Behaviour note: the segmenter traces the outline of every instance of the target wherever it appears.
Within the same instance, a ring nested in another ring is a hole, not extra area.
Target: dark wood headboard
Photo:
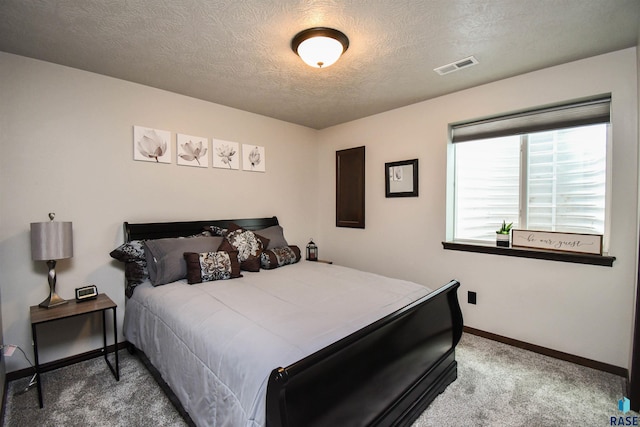
[[[183,237],[200,233],[207,226],[215,226],[227,228],[230,223],[234,223],[241,227],[250,230],[257,230],[272,226],[279,224],[276,216],[268,218],[261,218],[218,220],[192,221],[176,222],[146,223],[134,223],[124,222],[124,229],[125,241],[148,239],[154,239],[176,237]]]

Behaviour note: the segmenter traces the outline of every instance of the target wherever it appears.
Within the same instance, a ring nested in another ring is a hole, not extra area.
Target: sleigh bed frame
[[[457,376],[457,363],[455,359],[455,347],[462,336],[463,320],[457,296],[458,282],[453,280],[429,294],[336,342],[286,367],[274,367],[268,381],[266,400],[266,426],[271,427],[325,426],[410,426],[427,407]],[[248,230],[257,230],[279,224],[276,217],[267,218],[133,224],[124,222],[125,241],[186,236],[200,233],[205,226],[213,225],[225,228],[232,222]],[[186,420],[193,424],[177,399],[153,367],[148,367]]]

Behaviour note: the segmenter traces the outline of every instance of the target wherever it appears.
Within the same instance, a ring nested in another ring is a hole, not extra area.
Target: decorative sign
[[[602,255],[602,235],[553,232],[544,231],[516,230],[512,230],[512,246],[555,251],[581,253]]]

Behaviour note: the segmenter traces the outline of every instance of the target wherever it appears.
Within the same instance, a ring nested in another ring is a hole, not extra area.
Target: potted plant
[[[513,222],[507,225],[504,219],[502,225],[500,229],[496,231],[496,245],[502,247],[510,247],[510,231],[513,225]]]

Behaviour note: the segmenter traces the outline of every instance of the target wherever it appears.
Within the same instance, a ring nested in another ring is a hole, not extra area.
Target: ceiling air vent
[[[473,56],[471,56],[455,62],[434,69],[435,72],[441,75],[449,74],[449,73],[478,64],[478,60]]]

